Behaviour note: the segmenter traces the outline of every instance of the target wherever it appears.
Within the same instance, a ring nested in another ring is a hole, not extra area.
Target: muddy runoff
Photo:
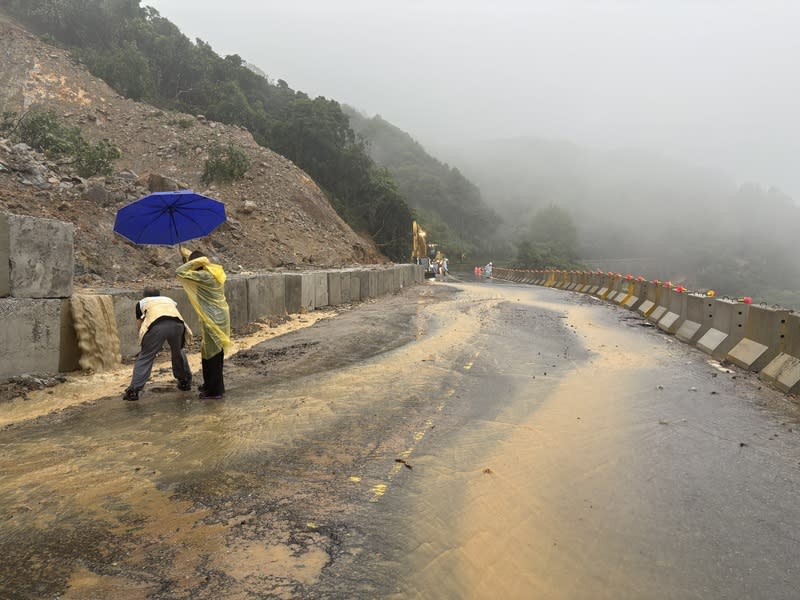
[[[91,383],[80,382],[80,395],[67,385],[49,390],[49,401],[61,410],[44,413],[15,404],[7,415],[0,436],[3,478],[0,482],[0,598],[208,598],[307,597],[324,584],[324,570],[357,562],[366,549],[351,541],[353,524],[364,521],[387,486],[385,464],[392,465],[432,409],[428,388],[441,368],[446,373],[449,355],[466,352],[468,339],[480,326],[464,312],[451,314],[461,324],[457,334],[440,332],[436,310],[457,295],[453,288],[425,286],[382,301],[361,304],[308,327],[240,350],[226,361],[226,399],[221,402],[200,401],[195,394],[176,391],[164,362],[138,402],[123,402],[117,394],[91,398]],[[97,389],[108,392],[111,375],[99,373]],[[114,386],[122,386],[131,366],[117,372]],[[73,398],[59,400],[61,391]]]
[[[479,281],[418,286],[392,297],[356,305],[325,316],[303,315],[306,326],[237,342],[237,352],[226,361],[226,400],[212,403],[175,389],[167,361],[161,363],[138,403],[119,400],[131,368],[73,381],[0,407],[0,552],[0,598],[221,598],[609,598],[795,598],[800,578],[795,562],[800,536],[800,438],[796,403],[760,385],[757,377],[719,364],[621,309],[584,296],[543,288]]]

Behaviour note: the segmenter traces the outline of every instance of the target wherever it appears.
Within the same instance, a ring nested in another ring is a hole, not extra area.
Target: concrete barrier
[[[285,306],[288,313],[312,312],[315,308],[314,297],[313,281],[310,273],[284,273],[285,283]]]
[[[62,310],[65,303],[60,299],[0,298],[0,376],[4,379],[26,373],[58,373],[61,360],[61,332]]]
[[[51,219],[46,219],[20,215],[0,214],[0,297],[35,298],[64,298],[72,295],[73,285],[74,259],[73,243],[74,224]]]
[[[781,353],[783,349],[788,316],[790,311],[786,309],[750,305],[744,328],[744,337],[727,353],[727,359],[738,366],[758,372]]]
[[[691,294],[686,294],[684,308],[685,312],[682,314],[683,322],[675,333],[676,337],[685,343],[693,345],[711,328],[713,316],[714,299],[701,294]]]
[[[599,289],[601,288],[603,279],[603,274],[596,272],[591,274],[590,281],[590,286],[586,293],[590,295],[596,295]]]
[[[592,294],[602,299],[606,297],[610,291],[610,287],[613,283],[613,276],[610,272],[600,277],[601,282],[599,288]]]
[[[639,276],[633,282],[632,291],[630,295],[622,304],[624,306],[628,309],[634,311],[640,306],[644,299],[648,283],[643,277]]]
[[[248,294],[248,290],[247,277],[243,275],[234,275],[227,278],[225,284],[225,296],[229,307],[231,327],[233,331],[241,331],[246,328],[249,323]]]
[[[344,303],[343,297],[344,277],[345,272],[341,271],[331,271],[327,273],[328,298],[330,305],[337,306]],[[347,290],[349,296],[349,277],[348,275]]]
[[[615,273],[613,276],[609,286],[609,290],[604,299],[605,300],[613,303],[618,294],[622,292],[622,284],[623,280],[621,274]]]
[[[650,316],[655,309],[659,300],[661,291],[660,282],[656,280],[649,281],[644,292],[644,299],[636,310],[638,314],[646,318]]]
[[[247,278],[247,294],[248,320],[252,322],[271,317],[278,317],[286,314],[285,282],[284,275],[280,273],[260,273],[252,275]]]
[[[666,283],[661,283],[658,290],[657,299],[655,306],[647,318],[652,323],[657,324],[669,310],[671,296],[670,295],[671,286]]]
[[[586,271],[582,273],[581,280],[581,285],[575,290],[581,293],[588,293],[588,291],[591,286],[591,272]]]
[[[783,351],[765,366],[761,371],[761,377],[782,391],[795,393],[800,392],[800,314],[788,314],[786,324]]]
[[[619,286],[620,290],[614,298],[613,301],[615,304],[622,305],[631,297],[633,293],[634,283],[632,275],[626,275],[620,282]]]
[[[328,283],[327,272],[323,271],[316,271],[309,274],[310,275],[313,288],[314,300],[314,309],[318,309],[329,306]]]
[[[669,301],[668,310],[657,322],[658,328],[670,334],[675,334],[682,324],[685,317],[681,316],[686,312],[685,304],[687,295],[683,292],[675,289],[670,289],[668,292]]]
[[[413,283],[424,271],[413,266],[396,265],[389,268],[377,269],[352,269],[336,272],[294,273],[266,273],[230,276],[226,282],[226,295],[230,309],[232,329],[241,330],[246,324],[265,317],[315,310],[317,299],[329,304],[331,286],[338,304],[363,300],[362,287],[373,286],[374,294],[396,293],[409,281]],[[5,297],[0,299],[0,380],[25,373],[67,372],[78,369],[81,354],[70,307],[71,299],[54,298],[50,299]],[[135,305],[141,298],[143,289],[136,290],[107,288],[96,291],[94,295],[109,295],[121,356],[127,359],[133,358],[139,350]],[[170,288],[160,290],[162,294],[175,300],[186,322],[197,336],[201,330],[199,320],[182,287],[177,285]],[[324,294],[320,292],[322,277],[325,283]]]
[[[717,360],[725,359],[728,353],[744,336],[744,327],[750,306],[733,300],[715,298],[712,304],[711,317],[711,327],[698,340],[694,345]]]
[[[350,270],[350,302],[358,302],[362,300],[361,289],[361,279],[359,275],[360,270]],[[424,271],[420,283],[425,283]]]

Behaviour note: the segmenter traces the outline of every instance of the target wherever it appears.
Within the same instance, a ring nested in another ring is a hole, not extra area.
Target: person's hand
[[[193,253],[189,249],[181,247],[180,249],[181,257],[182,255],[182,260],[184,264],[188,261],[188,257]]]

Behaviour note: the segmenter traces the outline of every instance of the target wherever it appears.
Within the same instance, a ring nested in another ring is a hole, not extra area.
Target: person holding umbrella
[[[174,300],[161,294],[159,290],[154,288],[144,288],[143,298],[137,302],[135,310],[139,329],[139,339],[141,348],[134,366],[131,383],[124,393],[123,398],[129,401],[138,401],[140,392],[149,379],[155,357],[161,350],[165,342],[169,344],[171,351],[172,371],[180,390],[187,391],[191,389],[192,375],[184,348],[186,344],[191,342],[192,332],[185,323]]]
[[[177,268],[176,273],[200,321],[202,330],[201,357],[203,383],[200,387],[200,399],[221,399],[225,391],[223,375],[223,354],[231,348],[230,329],[230,314],[224,291],[226,276],[222,266],[211,262],[205,254],[197,250],[190,253],[187,249],[182,249],[184,264]]]

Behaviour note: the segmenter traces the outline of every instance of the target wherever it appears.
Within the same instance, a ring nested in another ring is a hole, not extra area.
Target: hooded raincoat
[[[200,320],[202,329],[201,358],[208,359],[222,352],[226,352],[231,348],[230,329],[230,314],[224,291],[226,276],[221,265],[211,263],[207,257],[199,257],[184,264],[177,268],[176,273],[188,297]]]

